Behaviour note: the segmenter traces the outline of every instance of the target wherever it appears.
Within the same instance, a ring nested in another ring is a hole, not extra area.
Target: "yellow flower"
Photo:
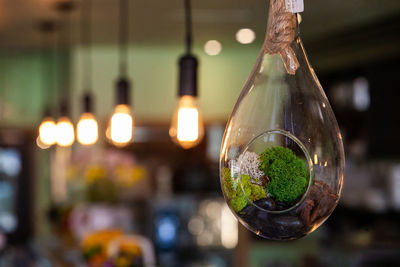
[[[90,183],[91,183],[99,179],[105,178],[106,176],[106,170],[100,166],[96,165],[92,165],[94,166],[90,166],[87,168],[85,177],[87,182]]]
[[[122,235],[122,231],[117,229],[112,229],[110,230],[104,230],[95,232],[87,235],[83,240],[81,246],[82,247],[84,251],[89,249],[95,246],[101,246],[102,248],[103,253],[105,253],[109,244],[113,239]]]
[[[122,242],[119,246],[119,251],[120,253],[124,253],[137,256],[141,255],[141,248],[136,244],[131,241],[125,241],[127,242]]]
[[[146,177],[147,172],[145,168],[141,167],[130,167],[122,166],[123,165],[119,166],[115,169],[114,173],[116,180],[121,187],[130,187],[134,186],[137,182]]]
[[[125,267],[130,266],[132,262],[131,259],[121,256],[123,257],[118,257],[115,262],[116,267]]]
[[[147,175],[147,169],[141,166],[137,166],[133,168],[132,169],[132,175],[135,179],[139,180],[146,177]]]
[[[67,172],[67,176],[66,174],[67,180],[73,180],[79,176],[79,171],[77,166],[72,165],[68,167]]]

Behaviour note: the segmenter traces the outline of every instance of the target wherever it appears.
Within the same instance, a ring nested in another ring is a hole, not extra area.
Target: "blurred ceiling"
[[[319,40],[332,33],[346,32],[350,28],[355,28],[371,24],[389,17],[397,17],[400,13],[400,0],[305,0],[305,10],[301,27],[303,39],[307,41]],[[255,29],[257,36],[257,41],[261,42],[264,36],[268,1],[262,0],[192,0],[194,22],[195,40],[196,45],[201,45],[209,39],[218,39],[226,46],[235,44],[235,33],[238,29],[246,27]],[[144,0],[140,1],[130,0],[130,21],[131,29],[130,42],[139,45],[179,45],[183,43],[183,0]],[[0,0],[0,48],[25,49],[35,48],[42,44],[43,38],[38,29],[38,22],[44,19],[59,19],[60,15],[55,9],[55,5],[61,0]],[[117,42],[117,30],[118,0],[92,0],[93,11],[93,42],[97,44],[112,44]],[[75,1],[76,7],[71,15],[72,21],[72,36],[74,44],[79,44],[80,6],[82,1]],[[49,46],[52,41],[47,39],[43,44]]]

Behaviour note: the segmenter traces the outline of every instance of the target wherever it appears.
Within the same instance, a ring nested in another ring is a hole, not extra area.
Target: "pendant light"
[[[197,103],[197,77],[198,59],[191,53],[192,45],[192,25],[190,0],[184,0],[185,10],[186,40],[186,53],[179,60],[179,79],[178,100],[177,107],[174,112],[171,122],[169,133],[172,140],[183,148],[188,149],[197,145],[202,141],[204,134],[204,128],[202,118]]]
[[[64,92],[61,98],[60,109],[60,116],[57,122],[56,129],[56,143],[61,147],[69,147],[74,143],[75,139],[75,134],[74,127],[72,123],[69,118],[69,107],[70,89],[69,76],[63,82]],[[63,15],[65,15],[64,28],[65,33],[64,34],[64,43],[68,49],[69,48],[70,42],[70,19],[69,15],[73,8],[73,1],[68,1],[66,2],[62,2],[57,5],[58,11]],[[60,34],[60,42],[61,44],[62,34]]]
[[[116,85],[116,104],[107,129],[106,135],[112,144],[119,147],[123,147],[129,144],[133,139],[134,120],[131,113],[130,102],[130,83],[127,78],[128,56],[128,35],[129,33],[128,28],[129,20],[128,13],[129,11],[128,0],[120,0],[119,5],[119,65],[120,77]]]
[[[303,1],[271,0],[270,4],[266,36],[255,65],[238,99],[227,124],[222,144],[220,158],[220,171],[221,187],[226,201],[239,222],[252,232],[264,238],[276,240],[294,240],[309,234],[318,228],[331,214],[338,203],[343,183],[345,161],[342,137],[334,114],[307,56],[300,37],[298,13],[303,11]]]
[[[61,147],[68,147],[72,145],[74,143],[75,139],[74,127],[68,116],[69,112],[68,106],[69,106],[66,99],[63,99],[60,105],[60,116],[57,122],[56,129],[56,140],[57,144]]]
[[[40,142],[44,145],[43,148],[47,148],[55,144],[56,142],[56,124],[54,119],[51,115],[50,111],[46,111],[43,119],[39,127],[39,138]]]
[[[44,113],[44,117],[39,127],[38,145],[43,149],[48,148],[56,143],[56,124],[54,119],[51,114],[51,110],[48,106]],[[45,35],[49,35],[50,33],[54,33],[55,28],[53,23],[49,21],[44,21],[39,24],[40,31],[43,35],[42,48],[43,50],[45,46]],[[43,81],[47,80],[49,76],[53,77],[54,80],[54,75],[49,75],[48,74],[45,70],[45,54],[43,51],[42,60],[42,66]],[[47,92],[47,96],[51,99],[50,93],[51,92]],[[50,91],[51,87],[47,86],[48,91]],[[51,68],[53,72],[55,68]],[[52,86],[54,86],[54,81],[53,81]]]
[[[84,69],[83,78],[83,87],[86,91],[83,97],[83,113],[80,118],[77,124],[77,139],[80,144],[85,145],[92,145],[96,143],[98,139],[98,125],[97,121],[92,112],[93,110],[92,97],[91,90],[92,86],[91,81],[91,62],[90,51],[91,29],[91,0],[87,0],[82,2],[81,25],[81,39],[83,46],[84,51],[83,60],[83,71]]]

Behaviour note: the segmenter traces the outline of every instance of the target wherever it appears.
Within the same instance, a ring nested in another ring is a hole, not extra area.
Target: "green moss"
[[[250,182],[251,180],[249,176],[247,175],[242,175],[242,182],[243,188],[250,200],[253,201],[253,202],[266,197],[266,193],[264,189],[260,186],[252,183]],[[242,190],[241,190],[242,192],[244,191]]]
[[[239,212],[246,206],[248,202],[247,197],[252,201],[256,201],[262,198],[265,198],[266,196],[265,190],[259,185],[252,184],[249,175],[242,175],[241,180],[241,185],[232,178],[229,168],[223,168],[223,190],[226,196],[228,197],[230,206],[234,211]]]
[[[296,156],[293,151],[287,148],[277,146],[277,147],[268,148],[260,155],[260,168],[270,180],[266,185],[266,188],[269,194],[276,200],[291,203],[305,192],[308,182],[308,172],[304,161]]]
[[[240,212],[247,204],[247,200],[242,191],[241,193],[237,194],[239,195],[235,197],[231,199],[230,198],[229,205],[235,212]]]
[[[232,179],[230,169],[228,168],[223,168],[223,172],[222,174],[223,178],[223,182],[222,185],[224,193],[228,198],[232,199],[235,195],[236,193],[235,188],[234,179]]]

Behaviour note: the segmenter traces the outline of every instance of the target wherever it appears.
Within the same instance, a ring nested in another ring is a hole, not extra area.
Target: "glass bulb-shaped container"
[[[185,149],[191,148],[199,144],[202,140],[204,136],[204,129],[202,117],[197,104],[196,97],[189,95],[184,95],[179,98],[178,104],[176,109],[172,118],[171,125],[169,131],[170,136],[173,141]]]
[[[241,93],[228,122],[221,148],[220,167],[221,187],[228,205],[241,223],[249,230],[265,238],[277,240],[287,240],[296,239],[311,233],[326,220],[336,206],[341,192],[344,170],[344,155],[342,139],[334,114],[319,82],[307,58],[299,33],[296,14],[286,11],[284,0],[271,0],[266,38],[255,65]]]

